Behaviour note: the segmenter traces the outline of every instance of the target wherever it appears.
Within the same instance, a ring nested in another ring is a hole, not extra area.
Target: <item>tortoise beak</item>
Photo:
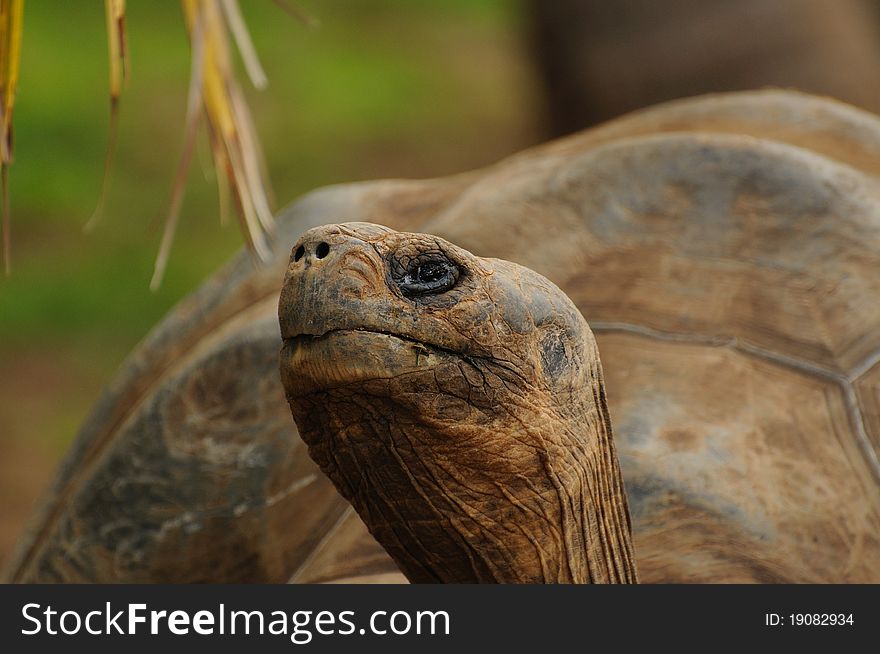
[[[366,223],[350,223],[341,225],[327,225],[308,230],[293,247],[279,302],[279,321],[282,337],[286,340],[301,336],[320,336],[334,330],[361,328],[365,309],[365,302],[371,297],[382,297],[386,292],[384,266],[378,254],[367,240],[390,230]]]

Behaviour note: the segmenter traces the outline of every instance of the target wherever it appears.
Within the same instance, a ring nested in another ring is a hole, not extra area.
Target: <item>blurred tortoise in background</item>
[[[402,579],[395,566],[308,456],[294,429],[278,375],[278,297],[291,246],[308,228],[328,223],[367,221],[406,231],[435,234],[481,257],[510,260],[545,275],[570,297],[592,327],[601,353],[615,438],[632,516],[634,545],[641,581],[880,582],[880,212],[880,119],[839,103],[794,93],[768,91],[703,97],[663,105],[522,153],[483,170],[437,180],[371,182],[320,189],[294,204],[280,219],[276,265],[256,271],[243,254],[177,307],[135,351],[97,404],[21,542],[8,573],[14,581],[313,581]]]
[[[551,136],[559,136],[600,123],[634,110],[670,100],[704,94],[774,87],[789,88],[824,96],[830,96],[875,113],[880,112],[880,7],[875,0],[695,0],[525,0],[526,18],[523,25],[531,35],[531,52],[542,84]]]

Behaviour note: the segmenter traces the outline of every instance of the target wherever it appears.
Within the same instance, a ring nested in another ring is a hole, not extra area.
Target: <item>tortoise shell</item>
[[[665,104],[521,153],[484,170],[429,181],[380,181],[325,188],[309,194],[281,214],[275,264],[255,270],[244,253],[173,310],[134,352],[95,406],[18,549],[8,573],[13,581],[179,582],[388,581],[404,579],[350,508],[312,463],[295,431],[278,377],[277,299],[291,244],[309,227],[332,222],[370,221],[401,230],[434,233],[479,255],[516,261],[549,277],[575,301],[596,334],[605,371],[611,414],[632,514],[637,562],[644,582],[880,582],[880,209],[880,119],[839,103],[791,92],[765,91],[711,96]]]

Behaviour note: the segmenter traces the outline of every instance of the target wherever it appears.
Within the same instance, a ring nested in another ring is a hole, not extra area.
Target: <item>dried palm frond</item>
[[[155,290],[161,282],[178,221],[187,170],[191,162],[200,115],[206,119],[215,166],[219,178],[225,175],[237,208],[243,235],[250,250],[261,260],[267,261],[271,253],[269,241],[273,228],[273,220],[258,141],[248,109],[236,79],[230,53],[230,31],[235,39],[248,73],[257,87],[265,86],[265,79],[237,4],[236,0],[181,0],[192,47],[192,65],[184,147],[175,178],[162,240],[150,286]],[[225,188],[221,183],[221,195]]]
[[[128,69],[128,56],[125,35],[125,0],[105,0],[105,10],[108,41],[110,97],[110,122],[107,148],[105,158],[102,187],[97,206],[85,227],[85,231],[90,231],[100,219],[108,192],[118,131],[119,103],[123,84],[126,78]]]
[[[174,179],[164,231],[150,287],[157,289],[165,269],[179,216],[187,174],[195,146],[197,129],[203,117],[207,124],[220,196],[221,218],[225,215],[229,196],[234,200],[245,241],[252,252],[264,262],[271,256],[269,242],[273,225],[265,167],[252,119],[236,79],[230,53],[230,33],[240,53],[246,70],[257,89],[266,86],[266,79],[236,0],[181,0],[192,47],[191,76],[183,150]],[[4,267],[7,276],[11,270],[8,186],[8,167],[12,160],[12,114],[19,69],[23,0],[0,0],[0,176],[2,180],[2,248]],[[125,30],[126,0],[105,0],[110,66],[110,92],[111,118],[101,194],[95,211],[85,226],[88,231],[100,218],[108,191],[117,136],[120,96],[129,69]],[[312,28],[318,25],[316,20],[285,0],[275,0],[277,4]]]
[[[0,172],[2,191],[2,230],[4,273],[8,276],[11,271],[11,246],[8,187],[8,167],[11,163],[13,154],[12,115],[19,72],[23,4],[23,0],[0,0]]]

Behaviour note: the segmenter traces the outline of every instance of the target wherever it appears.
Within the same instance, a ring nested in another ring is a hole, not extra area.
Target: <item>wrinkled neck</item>
[[[294,416],[312,456],[357,511],[375,537],[412,582],[493,583],[631,583],[637,581],[625,495],[600,380],[591,397],[554,410],[532,396],[509,395],[484,406],[473,396],[466,401],[454,389],[396,394],[395,399],[343,389],[324,392],[319,397],[290,399]]]

